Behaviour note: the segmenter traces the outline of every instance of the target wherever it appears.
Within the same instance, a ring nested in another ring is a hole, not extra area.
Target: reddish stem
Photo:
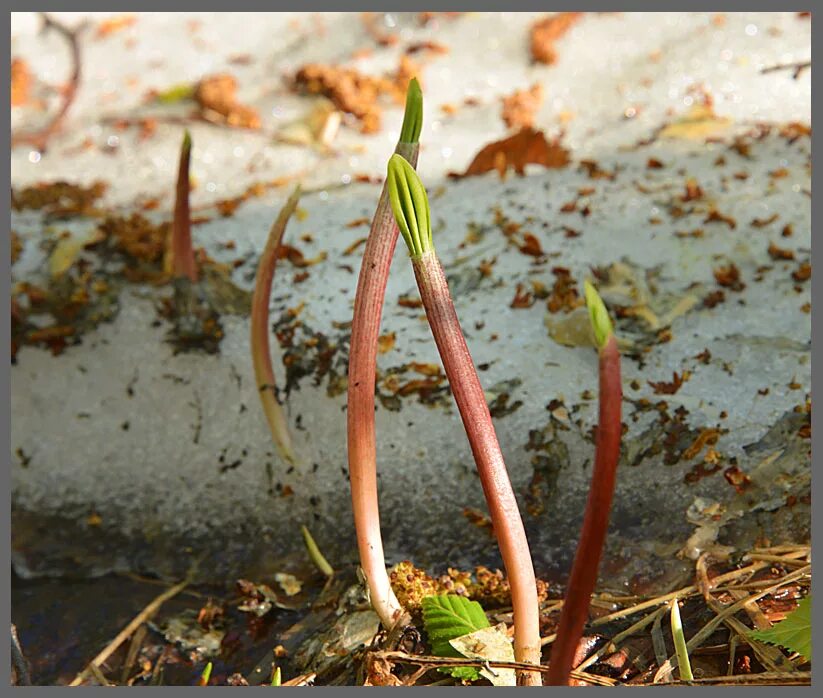
[[[399,231],[392,212],[387,190],[384,184],[364,250],[355,299],[350,345],[347,418],[348,432],[348,455],[353,511],[361,564],[369,589],[371,603],[386,628],[393,627],[403,610],[392,591],[386,568],[379,521],[376,462],[375,406],[376,359],[384,295]],[[416,167],[419,144],[398,143],[395,151]]]
[[[586,622],[591,598],[596,583],[599,564],[608,529],[609,517],[615,484],[621,437],[621,420],[622,390],[619,353],[615,336],[611,333],[599,353],[599,422],[596,435],[595,463],[579,541],[561,614],[556,640],[552,648],[547,685],[568,685],[570,672],[573,668],[574,656]]]
[[[176,190],[176,196],[172,231],[171,252],[173,273],[176,278],[186,277],[194,284],[197,280],[198,273],[192,245],[190,207],[190,181],[189,177],[191,146],[191,140],[188,132],[186,132],[181,149]]]
[[[487,403],[453,305],[443,270],[434,252],[429,251],[412,258],[416,278],[429,323],[469,440],[510,584],[514,617],[514,648],[516,661],[540,664],[539,609],[535,577],[528,543],[517,503],[498,442]],[[518,678],[521,685],[542,685],[539,672],[523,671]]]

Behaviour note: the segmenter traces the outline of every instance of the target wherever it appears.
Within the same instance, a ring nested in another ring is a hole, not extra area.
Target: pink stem
[[[470,443],[510,584],[514,617],[514,648],[516,661],[539,664],[541,655],[539,624],[539,610],[536,583],[529,547],[516,499],[511,485],[484,394],[456,314],[443,270],[434,252],[430,251],[412,259],[416,278],[429,323]],[[520,685],[542,685],[539,672],[520,672],[519,681]]]
[[[347,418],[348,430],[348,455],[353,511],[361,564],[368,585],[371,603],[386,629],[391,628],[403,612],[391,587],[386,568],[379,521],[376,463],[375,407],[376,357],[384,296],[399,230],[392,213],[387,190],[384,184],[365,247],[355,298],[350,345]],[[395,152],[403,156],[412,166],[416,166],[419,149],[418,144],[399,143]]]
[[[556,640],[552,648],[547,685],[568,685],[569,675],[573,668],[574,656],[587,620],[591,596],[595,587],[600,560],[608,529],[609,517],[615,484],[621,437],[621,417],[622,391],[619,353],[615,336],[611,333],[599,353],[599,422],[596,435],[595,464],[580,537],[561,614]]]

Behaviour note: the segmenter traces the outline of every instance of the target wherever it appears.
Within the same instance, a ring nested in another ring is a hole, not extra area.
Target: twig
[[[782,64],[778,64],[761,69],[761,74],[765,74],[782,70],[793,70],[792,78],[796,81],[804,71],[811,68],[811,60],[808,61],[804,61]]]
[[[86,26],[86,22],[81,23],[78,27],[72,30],[51,17],[46,13],[40,13],[43,21],[43,31],[53,29],[65,38],[69,45],[73,67],[72,74],[68,84],[63,92],[63,102],[60,108],[50,122],[40,129],[27,133],[19,134],[12,137],[12,146],[23,144],[29,144],[35,147],[42,153],[46,152],[47,144],[50,137],[59,131],[66,116],[75,99],[81,79],[81,56],[79,42],[79,35]]]
[[[401,663],[432,667],[453,667],[502,668],[514,669],[518,671],[547,673],[550,667],[521,662],[512,662],[489,660],[474,660],[458,658],[451,658],[421,655],[413,655],[400,651],[385,651],[372,653],[375,657]],[[578,671],[572,671],[572,678],[603,686],[612,686],[617,685],[617,681],[609,678]]]
[[[142,624],[150,619],[157,612],[164,602],[175,596],[189,584],[190,580],[186,579],[165,591],[153,600],[136,616],[129,623],[74,679],[68,686],[77,686],[81,684],[87,673],[93,672],[93,668],[99,668]]]
[[[16,685],[27,686],[31,686],[32,684],[28,663],[22,650],[17,633],[16,627],[12,622],[11,627],[11,661],[17,673],[17,680]]]

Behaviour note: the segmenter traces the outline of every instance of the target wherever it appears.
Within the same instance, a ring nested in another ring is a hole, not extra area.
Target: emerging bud
[[[423,100],[421,88],[416,78],[412,78],[407,89],[404,118],[399,139],[400,143],[417,144],[422,129],[423,109]]]
[[[599,349],[605,345],[609,337],[613,332],[613,327],[605,305],[597,291],[587,279],[584,283],[584,293],[596,342]]]
[[[429,203],[426,192],[415,170],[402,156],[395,154],[389,160],[387,175],[387,182],[390,201],[394,217],[407,245],[412,258],[421,256],[425,252],[433,250]]]

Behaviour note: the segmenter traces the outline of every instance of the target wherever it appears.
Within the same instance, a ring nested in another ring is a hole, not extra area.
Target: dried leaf
[[[569,164],[569,152],[559,144],[558,140],[548,141],[543,132],[526,127],[512,136],[489,144],[479,151],[463,174],[450,173],[451,177],[458,178],[482,174],[494,170],[498,172],[502,178],[509,167],[513,168],[517,174],[524,175],[526,164],[535,164],[550,168],[562,168]]]
[[[505,623],[500,623],[493,627],[484,628],[460,637],[450,640],[449,644],[463,656],[470,659],[500,662],[514,662],[515,658],[512,643],[508,636]],[[495,686],[516,686],[515,670],[507,668],[496,668],[486,667],[479,670],[480,675],[488,680]]]

